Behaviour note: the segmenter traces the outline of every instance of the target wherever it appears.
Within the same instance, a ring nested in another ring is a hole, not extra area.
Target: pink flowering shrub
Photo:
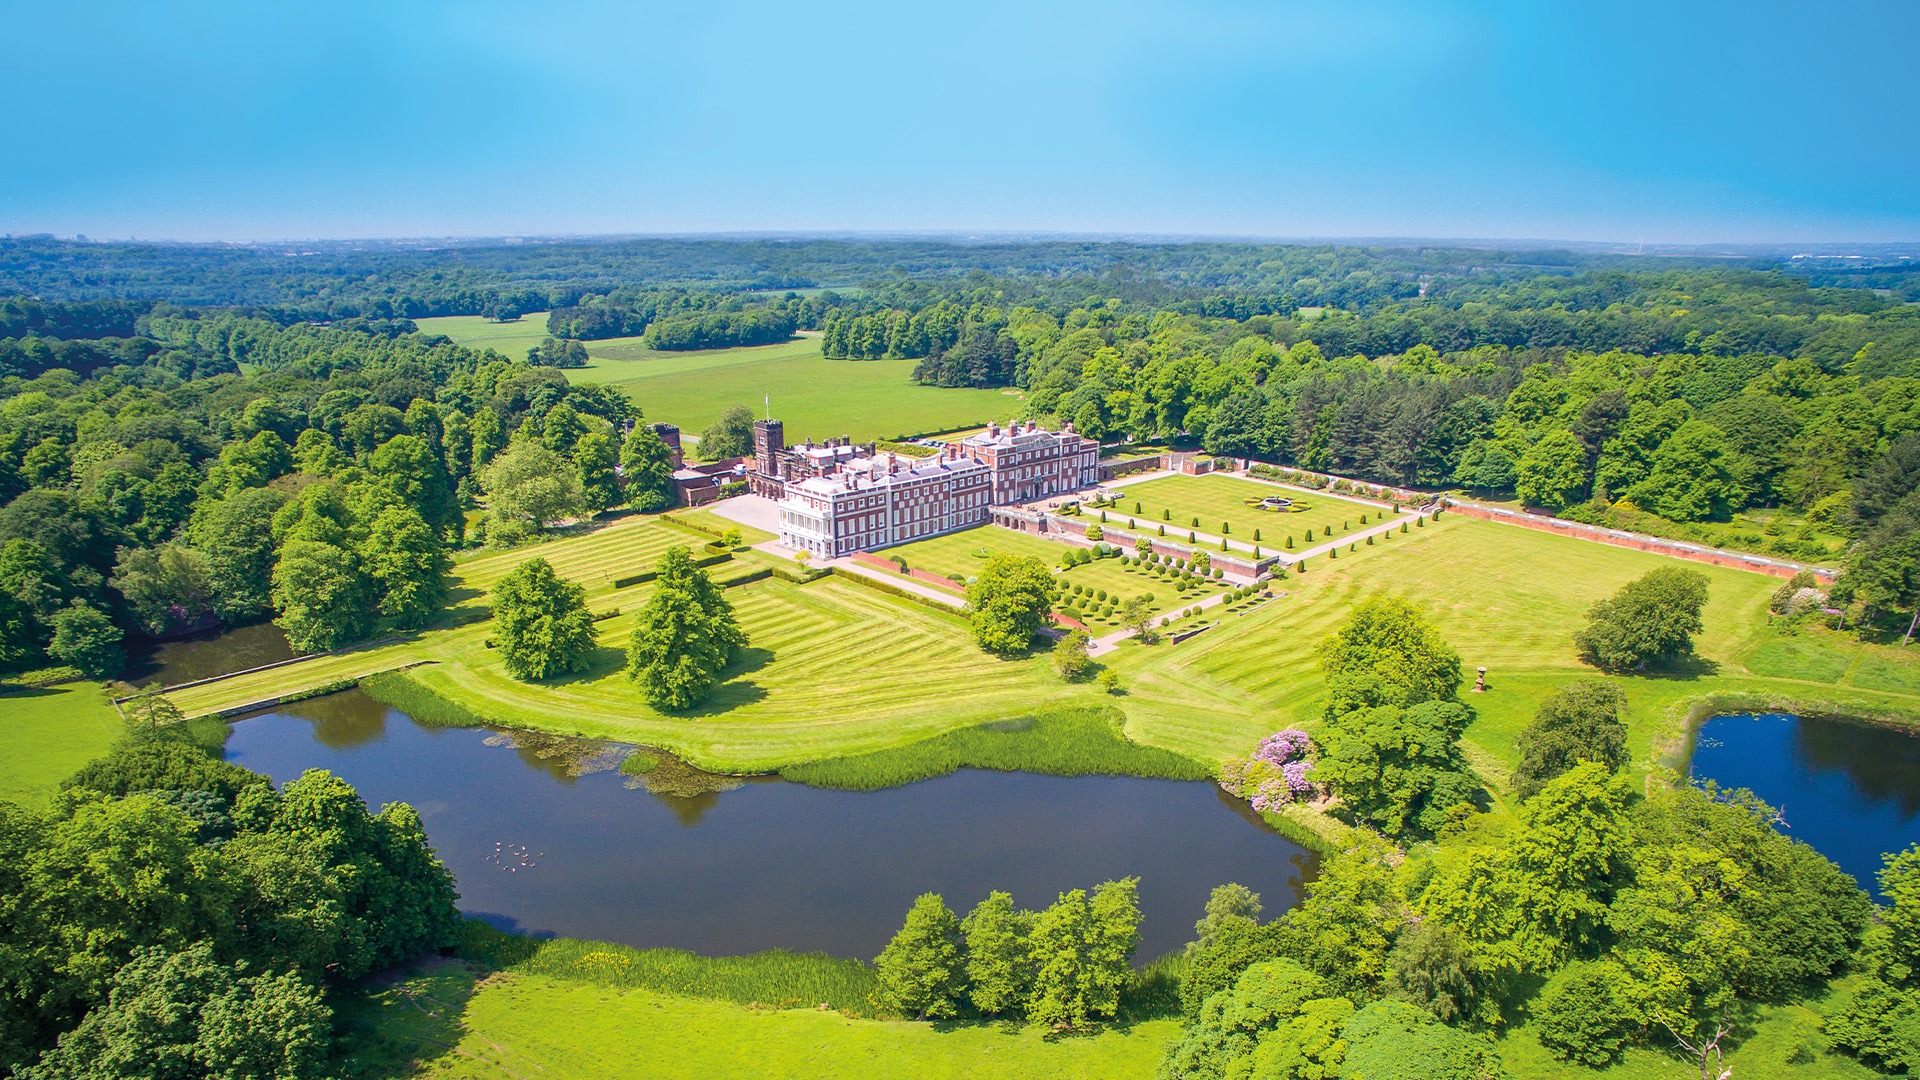
[[[1312,765],[1306,756],[1311,748],[1310,736],[1297,729],[1287,729],[1263,739],[1251,757],[1226,759],[1220,771],[1220,785],[1230,793],[1249,800],[1257,811],[1275,811],[1285,804],[1311,796],[1314,786],[1308,775]]]
[[[1310,745],[1310,737],[1303,731],[1296,729],[1287,729],[1263,739],[1253,756],[1258,759],[1279,766],[1301,758]]]

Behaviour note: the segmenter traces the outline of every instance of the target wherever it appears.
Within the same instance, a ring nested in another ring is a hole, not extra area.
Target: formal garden
[[[1329,532],[1338,535],[1403,516],[1374,504],[1365,504],[1324,492],[1309,494],[1235,476],[1208,474],[1199,476],[1168,476],[1109,487],[1116,497],[1114,504],[1103,509],[1111,521],[1123,527],[1142,527],[1157,534],[1162,527],[1170,538],[1184,540],[1190,532],[1223,536],[1240,544],[1260,544],[1264,550],[1283,550],[1290,536],[1298,546],[1311,546],[1304,537],[1309,529],[1324,542]],[[1304,509],[1286,513],[1262,508],[1267,498],[1284,498],[1304,504]],[[1097,515],[1103,508],[1090,508]]]

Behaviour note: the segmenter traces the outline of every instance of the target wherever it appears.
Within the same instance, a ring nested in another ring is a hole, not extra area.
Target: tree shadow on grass
[[[435,957],[413,961],[343,986],[328,995],[335,1012],[336,1043],[332,1061],[338,1073],[366,1077],[395,1078],[414,1075],[424,1067],[445,1059],[469,1056],[457,1048],[466,1030],[465,1015],[468,1003],[477,991],[481,970],[459,960]]]
[[[1722,667],[1718,661],[1698,656],[1684,656],[1669,659],[1636,674],[1646,678],[1676,681],[1693,681],[1718,676]]]
[[[538,682],[534,685],[557,687],[597,681],[619,673],[625,666],[627,659],[625,648],[598,644],[592,651],[587,668],[582,671]]]

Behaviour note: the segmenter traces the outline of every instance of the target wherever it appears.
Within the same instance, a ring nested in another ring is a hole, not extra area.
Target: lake
[[[289,659],[296,655],[282,630],[272,623],[262,623],[225,630],[217,630],[165,641],[141,640],[129,646],[129,662],[122,678],[142,686],[169,686],[244,670]]]
[[[1314,854],[1264,826],[1248,806],[1209,783],[1114,777],[1065,777],[972,770],[879,792],[835,792],[768,778],[722,781],[733,788],[685,797],[653,792],[616,768],[626,749],[611,744],[489,729],[431,729],[355,690],[298,703],[234,723],[226,758],[285,783],[309,768],[326,768],[355,785],[372,807],[401,800],[416,807],[441,858],[457,876],[462,908],[507,929],[727,956],[777,947],[871,960],[897,930],[915,895],[938,891],[960,915],[993,889],[1007,890],[1022,907],[1042,908],[1064,890],[1126,876],[1140,877],[1142,960],[1178,948],[1190,939],[1212,886],[1234,880],[1261,894],[1269,918],[1293,906],[1317,865]]]
[[[1832,720],[1768,714],[1715,716],[1701,725],[1692,761],[1692,776],[1712,780],[1727,788],[1748,788],[1782,813],[1784,834],[1805,841],[1855,877],[1862,887],[1878,895],[1876,878],[1884,853],[1902,850],[1920,840],[1920,738],[1903,730]]]

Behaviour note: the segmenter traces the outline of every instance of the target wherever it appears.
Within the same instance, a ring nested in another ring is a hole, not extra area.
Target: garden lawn
[[[740,403],[762,417],[770,398],[772,417],[782,420],[788,443],[848,436],[860,442],[951,430],[1011,418],[1024,398],[1017,392],[919,386],[910,379],[916,360],[845,361],[824,359],[816,335],[783,344],[697,353],[655,354],[626,349],[604,353],[589,342],[596,358],[589,367],[566,372],[573,383],[608,383],[626,391],[650,421],[667,421],[695,434],[707,428],[725,408]]]
[[[1284,726],[1317,724],[1324,688],[1312,651],[1357,602],[1381,592],[1405,598],[1424,611],[1461,655],[1466,675],[1462,697],[1478,714],[1467,734],[1469,756],[1488,779],[1499,783],[1518,760],[1516,739],[1545,695],[1563,682],[1601,676],[1578,661],[1571,640],[1590,604],[1656,566],[1686,565],[1658,556],[1486,522],[1450,516],[1332,561],[1319,555],[1274,586],[1288,595],[1222,615],[1206,613],[1220,625],[1180,645],[1145,647],[1130,643],[1102,659],[1122,673],[1129,735],[1151,744],[1214,758],[1249,752],[1258,737]],[[1711,582],[1705,632],[1697,640],[1700,661],[1684,671],[1616,678],[1628,696],[1630,745],[1642,770],[1672,749],[1689,702],[1710,696],[1743,696],[1782,701],[1831,702],[1854,714],[1920,718],[1920,694],[1884,690],[1920,674],[1920,665],[1878,649],[1865,659],[1823,660],[1799,668],[1775,664],[1781,638],[1766,623],[1765,604],[1779,579],[1726,568],[1696,566]],[[1788,639],[1822,657],[1862,650],[1826,635]],[[1479,665],[1489,666],[1489,694],[1465,693]],[[1865,671],[1870,678],[1835,682],[1833,671]],[[1884,677],[1871,660],[1889,666],[1902,678]],[[1770,661],[1750,670],[1749,657]]]
[[[730,529],[738,529],[743,543],[749,545],[777,539],[776,534],[723,517],[709,509],[682,509],[668,515],[671,520],[682,521],[709,533],[709,539],[717,539]]]
[[[1189,605],[1225,590],[1225,586],[1209,584],[1180,593],[1171,582],[1144,571],[1129,571],[1118,558],[1101,559],[1066,570],[1058,570],[1060,557],[1078,547],[988,525],[882,550],[879,555],[904,557],[911,568],[926,570],[944,576],[976,577],[991,555],[1035,555],[1057,570],[1056,580],[1070,589],[1076,584],[1090,591],[1106,590],[1110,597],[1119,596],[1115,609],[1127,596],[1153,595],[1149,610],[1157,616]],[[1114,618],[1081,616],[1097,637],[1121,629],[1117,609]],[[1069,596],[1084,613],[1089,601]]]
[[[366,1032],[347,1053],[355,1074],[387,1075],[412,1059],[423,1067],[416,1075],[467,1080],[623,1080],[723,1080],[770,1077],[924,1080],[1026,1080],[1033,1077],[1121,1080],[1150,1078],[1166,1043],[1178,1033],[1177,1020],[1149,1021],[1088,1036],[1048,1039],[1044,1028],[989,1024],[949,1025],[856,1019],[815,1008],[771,1010],[648,990],[614,988],[544,976],[500,974],[476,984],[473,975],[457,965],[443,964],[407,978],[393,989],[376,984],[346,1008],[348,1029]]]
[[[652,569],[666,549],[677,545],[697,549],[716,538],[688,529],[677,528],[650,517],[635,517],[577,537],[518,547],[509,550],[484,552],[464,560],[455,568],[456,600],[488,592],[505,575],[532,558],[546,558],[559,576],[580,583],[590,591],[610,589],[614,580]]]
[[[1295,536],[1296,552],[1324,541],[1324,528],[1333,527],[1336,536],[1363,529],[1360,518],[1364,513],[1373,525],[1393,515],[1376,507],[1360,504],[1324,493],[1304,493],[1238,477],[1219,474],[1167,476],[1112,488],[1120,496],[1116,507],[1106,508],[1109,521],[1123,528],[1131,517],[1150,532],[1164,524],[1170,538],[1184,540],[1191,529],[1220,536],[1223,522],[1231,526],[1230,539],[1243,543],[1255,543],[1254,532],[1260,531],[1263,551],[1283,550],[1287,535]],[[1276,495],[1308,503],[1313,508],[1305,512],[1285,514],[1257,511],[1243,504],[1246,498],[1262,499]],[[1311,544],[1302,539],[1310,527],[1317,537]],[[1085,514],[1097,522],[1100,510],[1085,510]],[[1142,508],[1137,514],[1133,508],[1137,502]],[[1170,511],[1171,521],[1162,517]]]
[[[10,688],[0,693],[0,744],[6,748],[0,755],[0,798],[36,808],[43,806],[62,781],[84,763],[105,752],[125,729],[106,692],[95,683],[71,683],[47,688]]]
[[[1517,761],[1516,739],[1545,695],[1561,683],[1598,675],[1578,662],[1571,641],[1589,605],[1654,567],[1685,565],[1655,555],[1450,515],[1332,560],[1320,555],[1273,585],[1277,598],[1206,611],[1213,628],[1185,642],[1147,647],[1128,642],[1100,659],[1121,677],[1122,694],[1059,681],[1045,652],[1006,662],[980,653],[961,617],[833,576],[804,585],[768,578],[728,590],[753,644],[709,703],[687,715],[668,716],[646,708],[620,669],[632,620],[652,586],[609,590],[602,567],[629,563],[636,572],[684,530],[645,521],[463,563],[458,572],[472,584],[490,580],[533,552],[583,574],[595,612],[621,612],[597,624],[601,644],[592,671],[537,685],[508,678],[487,642],[488,621],[417,633],[399,644],[240,677],[177,693],[176,701],[192,715],[416,663],[405,678],[479,716],[510,725],[663,746],[704,767],[744,773],[904,746],[969,725],[1025,717],[1055,705],[1114,705],[1124,712],[1126,734],[1142,743],[1210,761],[1247,753],[1261,736],[1291,724],[1315,725],[1324,691],[1312,650],[1362,599],[1381,593],[1404,597],[1426,612],[1461,655],[1470,687],[1475,666],[1488,666],[1491,693],[1462,695],[1477,712],[1466,749],[1477,770],[1497,786]],[[1779,579],[1703,565],[1711,586],[1699,661],[1682,671],[1616,679],[1628,694],[1630,743],[1641,771],[1684,750],[1684,721],[1703,698],[1747,704],[1828,703],[1827,711],[1894,718],[1920,718],[1920,664],[1898,649],[1855,645],[1820,631],[1787,638],[1766,624],[1765,603]],[[974,571],[980,547],[1058,558],[1061,546],[991,527],[897,548],[912,565],[940,572]],[[1122,593],[1161,586],[1104,560],[1064,576]],[[722,581],[760,572],[782,561],[751,550],[711,570]],[[482,594],[469,584],[467,605],[482,603]]]

